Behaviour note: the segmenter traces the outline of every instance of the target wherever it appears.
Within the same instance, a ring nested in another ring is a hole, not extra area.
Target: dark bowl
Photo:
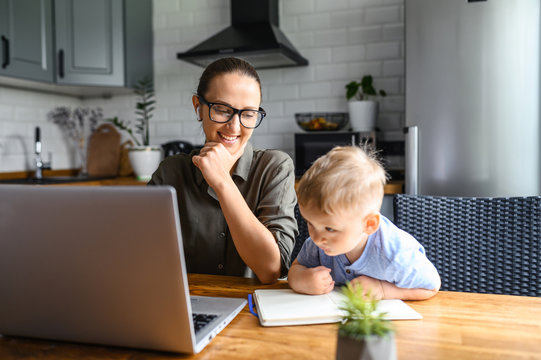
[[[295,118],[297,123],[303,130],[308,131],[335,131],[342,130],[348,123],[348,113],[343,113],[337,112],[333,113],[329,112],[323,112],[319,113],[296,113]]]

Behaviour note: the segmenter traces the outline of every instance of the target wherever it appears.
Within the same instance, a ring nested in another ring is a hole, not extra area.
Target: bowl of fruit
[[[296,113],[295,118],[297,123],[303,130],[310,131],[335,131],[343,129],[348,123],[348,113],[338,113],[323,112],[321,113]]]

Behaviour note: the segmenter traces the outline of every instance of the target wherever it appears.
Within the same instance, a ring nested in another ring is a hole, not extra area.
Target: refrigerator
[[[405,193],[448,196],[485,196],[492,197],[541,195],[540,100],[540,33],[541,1],[537,0],[405,0],[405,153]]]

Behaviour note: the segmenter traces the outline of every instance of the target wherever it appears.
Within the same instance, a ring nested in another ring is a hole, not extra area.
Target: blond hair
[[[343,147],[336,147],[326,154],[315,161],[298,183],[297,191],[298,203],[302,206],[315,206],[321,211],[327,214],[334,214],[344,211],[348,211],[379,212],[384,194],[384,188],[387,178],[386,172],[377,157],[376,152],[365,146],[347,146]]]

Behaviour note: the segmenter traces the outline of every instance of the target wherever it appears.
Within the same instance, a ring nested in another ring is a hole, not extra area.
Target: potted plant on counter
[[[385,313],[380,313],[376,312],[378,301],[372,297],[370,293],[365,294],[361,286],[355,286],[348,282],[346,286],[343,287],[342,292],[345,297],[343,304],[340,308],[344,313],[342,320],[339,326],[336,354],[336,360],[357,360],[361,359],[366,360],[391,360],[396,359],[396,350],[394,336],[394,331],[391,325],[390,321],[384,319]]]
[[[107,120],[118,128],[126,132],[136,144],[129,149],[129,158],[132,167],[138,180],[143,181],[149,181],[153,173],[157,168],[162,158],[161,145],[150,145],[149,138],[150,119],[152,118],[155,104],[153,84],[151,78],[146,78],[137,82],[134,90],[137,97],[135,115],[136,113],[136,122],[133,128],[131,123],[120,120],[116,117]]]
[[[375,130],[375,126],[378,113],[378,102],[372,99],[378,96],[386,96],[386,92],[383,90],[376,91],[373,85],[373,77],[370,75],[366,75],[359,81],[352,81],[345,86],[346,90],[346,97],[348,101],[349,119],[353,130],[358,131],[371,131]]]

